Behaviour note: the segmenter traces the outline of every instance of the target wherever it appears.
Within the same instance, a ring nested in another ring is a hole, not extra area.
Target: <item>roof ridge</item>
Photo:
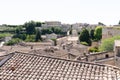
[[[112,67],[110,68],[119,69],[120,71],[120,68],[115,66],[104,64],[97,63],[89,62],[79,61],[68,59],[63,59],[55,57],[48,56],[42,55],[38,55],[34,54],[26,53],[15,51],[14,54],[17,53],[28,55],[31,55],[39,57],[44,57],[53,59],[57,59],[61,60],[74,62],[81,63],[89,64],[101,66]]]

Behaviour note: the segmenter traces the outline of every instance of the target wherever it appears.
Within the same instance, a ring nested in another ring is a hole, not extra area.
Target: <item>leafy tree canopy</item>
[[[114,36],[114,37],[102,40],[102,42],[99,48],[100,51],[113,51],[114,43],[115,40],[120,40],[120,36]]]
[[[35,41],[38,42],[38,41],[42,41],[41,34],[40,30],[36,30]]]
[[[79,38],[80,42],[87,42],[90,46],[91,44],[91,39],[90,41],[89,31],[87,29],[83,29],[81,33]]]
[[[97,26],[95,29],[94,35],[96,40],[101,40],[102,36],[102,27],[101,26]]]
[[[26,22],[24,25],[26,29],[26,34],[29,34],[30,35],[35,33],[35,25],[36,25],[34,21],[29,21],[31,22]]]
[[[96,30],[91,29],[90,32],[90,36],[93,41],[95,37],[94,36],[94,31]]]

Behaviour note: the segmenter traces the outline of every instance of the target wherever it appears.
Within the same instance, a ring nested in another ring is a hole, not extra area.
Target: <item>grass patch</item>
[[[12,36],[14,34],[8,33],[0,33],[0,38],[9,37],[7,36]]]

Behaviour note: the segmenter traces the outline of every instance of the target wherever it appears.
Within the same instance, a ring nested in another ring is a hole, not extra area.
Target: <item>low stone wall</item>
[[[92,53],[86,56],[88,57],[88,61],[92,61],[97,60],[109,58],[114,56],[114,53],[112,52],[102,52],[98,53]]]

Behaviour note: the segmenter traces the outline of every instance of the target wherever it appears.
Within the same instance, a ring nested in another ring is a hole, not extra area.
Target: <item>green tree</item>
[[[106,25],[101,22],[98,22],[98,25],[104,26]]]
[[[36,22],[36,27],[41,27],[42,23],[40,22]]]
[[[22,41],[22,40],[18,38],[14,38],[5,43],[7,45],[12,45],[17,44]]]
[[[35,35],[27,35],[25,41],[28,42],[35,42]]]
[[[90,41],[89,31],[87,29],[83,29],[81,33],[79,38],[80,42],[87,42],[90,46],[91,44],[91,39]]]
[[[18,26],[15,31],[15,32],[18,36],[20,34],[22,30],[22,26]]]
[[[26,29],[26,34],[27,34],[31,35],[35,33],[35,29],[36,23],[33,21],[29,21],[31,22],[26,22],[24,25]]]
[[[52,27],[50,28],[43,28],[41,31],[42,34],[49,34],[53,33],[58,34],[62,34],[62,32],[61,28],[57,27]]]
[[[101,40],[102,36],[102,27],[98,26],[95,28],[94,35],[96,40]]]
[[[40,30],[36,30],[35,41],[38,42],[38,41],[42,41],[41,34]]]
[[[61,28],[59,27],[55,27],[54,32],[56,34],[61,34],[62,32]]]
[[[114,37],[102,40],[102,42],[99,48],[100,51],[113,51],[114,43],[115,40],[120,40],[120,36],[114,36]]]
[[[72,24],[70,28],[69,34],[72,35]]]
[[[51,27],[52,34],[53,33],[55,33],[55,27]]]
[[[94,39],[94,31],[96,30],[91,29],[90,32],[90,36],[93,41]]]
[[[120,19],[118,24],[119,26],[120,24]]]

